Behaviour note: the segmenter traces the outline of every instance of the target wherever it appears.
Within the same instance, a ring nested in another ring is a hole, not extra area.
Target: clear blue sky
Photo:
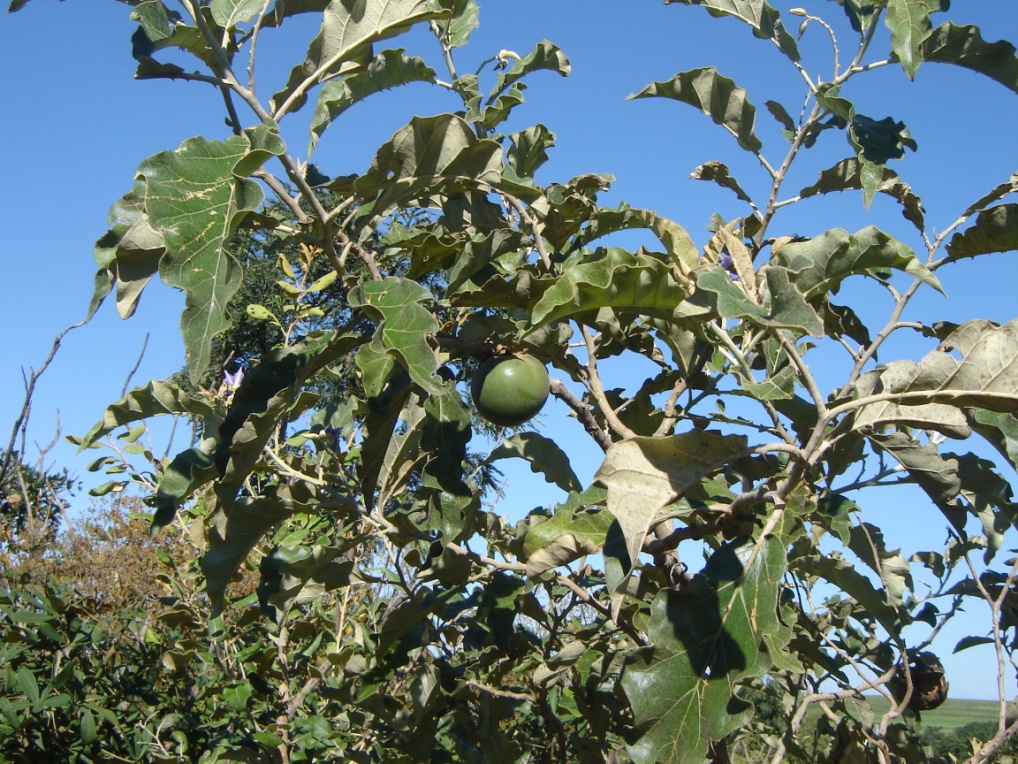
[[[0,423],[12,422],[22,402],[22,369],[42,363],[54,334],[85,315],[95,269],[91,246],[104,229],[109,205],[128,189],[140,161],[197,134],[219,139],[226,135],[215,90],[197,83],[133,80],[128,7],[115,2],[33,0],[20,13],[0,16],[0,65],[4,96],[0,259],[8,273],[0,315],[8,328],[6,362],[0,369]],[[712,65],[746,89],[758,109],[757,130],[773,163],[784,155],[784,142],[762,103],[775,98],[796,115],[802,100],[802,82],[780,55],[733,20],[711,20],[702,9],[663,5],[657,0],[481,0],[481,26],[458,62],[464,72],[504,48],[524,54],[545,37],[559,45],[573,62],[573,76],[535,75],[509,130],[542,121],[559,137],[541,181],[562,180],[584,172],[609,172],[618,178],[607,201],[649,207],[684,224],[700,245],[706,241],[705,225],[714,211],[730,218],[746,212],[727,191],[687,178],[692,168],[712,158],[727,162],[750,193],[763,189],[764,175],[722,130],[692,108],[663,100],[624,100],[648,83],[694,67]],[[1018,169],[1018,97],[986,78],[939,64],[924,64],[912,84],[896,66],[874,74],[867,89],[849,90],[860,111],[877,119],[890,115],[909,124],[920,151],[893,166],[924,200],[928,220],[935,229],[949,225],[970,202]],[[122,322],[108,303],[89,326],[72,333],[40,386],[34,403],[31,436],[40,443],[52,440],[58,415],[64,434],[82,434],[117,397],[148,332],[151,336],[135,385],[179,369],[183,353],[177,329],[183,296],[157,284],[149,287],[134,318]],[[357,106],[321,140],[315,159],[330,176],[364,169],[377,146],[414,115],[453,110],[459,105],[438,89],[414,85]],[[967,262],[941,274],[950,300],[929,292],[914,303],[910,317],[926,321],[982,317],[1004,322],[1018,315],[1018,259],[1010,253]],[[879,197],[868,211],[854,192],[799,204],[777,219],[774,233],[815,234],[835,226],[854,230],[873,223],[919,248],[914,232],[891,201]],[[1018,40],[1018,15],[1014,0],[956,0],[950,12],[934,18],[980,25],[987,40]],[[276,38],[262,38],[269,61],[259,79],[261,93],[273,92],[303,53],[315,28],[291,19]],[[983,668],[956,658],[952,679],[957,697],[986,697],[992,690],[987,653],[971,652]],[[812,184],[818,171],[849,153],[838,136],[813,150],[788,188]],[[829,40],[820,27],[811,26],[801,44],[809,61],[829,73]],[[570,447],[580,479],[588,480],[598,465],[598,453],[579,431]],[[513,516],[559,498],[542,487],[500,508]],[[846,30],[840,10],[833,2],[773,2],[781,10],[801,4]],[[52,452],[55,460],[83,477],[89,457],[61,444]],[[843,291],[841,299],[861,311],[881,307],[877,290]],[[300,155],[306,145],[307,107],[301,121],[283,129],[291,149]],[[441,59],[424,34],[406,42],[438,68]],[[887,349],[914,358],[931,348],[915,345]],[[895,540],[912,553],[914,534]],[[899,529],[915,528],[915,518],[902,518]],[[936,511],[921,505],[917,518]],[[537,481],[524,466],[519,477]]]

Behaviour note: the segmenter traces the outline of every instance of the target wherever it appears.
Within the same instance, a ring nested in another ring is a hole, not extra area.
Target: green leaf
[[[849,19],[851,25],[854,31],[858,32],[862,32],[870,28],[873,20],[874,14],[878,6],[883,4],[882,0],[835,0],[838,4],[842,5],[846,15]]]
[[[752,719],[753,705],[737,696],[735,689],[741,678],[764,675],[773,664],[765,644],[767,635],[779,632],[778,589],[785,571],[785,551],[780,541],[772,536],[753,543],[746,538],[725,544],[710,556],[701,578],[682,590],[662,589],[652,603],[648,634],[652,648],[637,651],[623,670],[622,685],[633,709],[636,742],[628,747],[635,764],[698,764],[707,758],[708,743],[719,740]],[[783,646],[772,642],[772,650]]]
[[[950,4],[948,0],[888,0],[885,21],[886,25],[891,31],[891,45],[893,51],[901,63],[906,74],[910,79],[914,79],[916,72],[923,60],[924,44],[933,31],[929,13],[948,10]]]
[[[129,318],[136,309],[141,293],[148,282],[158,271],[158,263],[165,251],[165,245],[161,234],[152,228],[144,209],[145,185],[140,183],[111,206],[108,218],[112,227],[95,244],[94,255],[99,268],[95,278],[95,286],[88,313],[90,319],[116,283],[117,289],[117,311],[122,318]]]
[[[310,126],[311,137],[308,149],[309,156],[313,153],[321,136],[331,123],[350,107],[375,93],[391,89],[414,82],[435,83],[435,71],[424,63],[423,59],[406,55],[403,49],[382,51],[363,69],[327,82],[321,90]]]
[[[501,459],[512,458],[521,458],[529,462],[532,472],[543,474],[548,482],[552,483],[566,491],[580,492],[583,488],[570,465],[568,455],[560,448],[556,442],[536,432],[528,431],[515,434],[501,443],[489,455],[486,460],[490,463]]]
[[[726,164],[716,161],[711,161],[697,167],[691,174],[690,178],[698,180],[711,181],[722,187],[733,191],[740,200],[752,205],[753,201],[746,193],[735,178],[730,175],[730,171]]]
[[[555,141],[555,134],[542,124],[538,124],[517,133],[513,133],[509,136],[510,146],[506,153],[506,161],[515,173],[518,179],[532,178],[537,169],[548,160],[547,150],[553,146]]]
[[[863,173],[865,169],[858,157],[851,157],[840,161],[832,167],[821,172],[816,182],[811,186],[804,188],[800,191],[800,196],[806,198],[816,195],[846,190],[863,188]],[[897,173],[883,166],[874,190],[894,198],[902,207],[902,215],[908,220],[921,232],[925,230],[924,210],[920,199],[913,192],[910,186],[901,180]]]
[[[598,251],[587,261],[567,266],[560,276],[546,290],[534,306],[530,318],[530,331],[554,321],[605,307],[611,307],[623,310],[632,309],[668,317],[689,294],[673,277],[669,263],[660,257],[642,250],[632,253],[619,248]]]
[[[571,493],[568,499],[556,507],[551,518],[531,526],[524,537],[522,559],[526,562],[528,576],[534,577],[544,572],[569,563],[585,555],[597,553],[604,545],[608,529],[615,520],[611,514],[597,506],[605,501],[606,494],[603,488],[592,486],[582,493]]]
[[[434,300],[430,292],[415,281],[394,277],[388,277],[380,281],[371,281],[355,287],[349,295],[350,306],[362,309],[377,326],[374,342],[387,353],[398,359],[401,366],[406,369],[415,383],[432,395],[444,395],[448,390],[434,373],[438,367],[438,357],[435,349],[428,343],[428,337],[439,330],[438,320],[421,303]]]
[[[730,79],[719,74],[713,66],[679,73],[668,81],[654,82],[629,98],[665,97],[686,103],[700,109],[717,124],[723,127],[733,135],[744,150],[758,152],[762,146],[754,131],[756,107],[749,102],[745,90],[739,87]]]
[[[947,246],[948,254],[952,260],[985,254],[1018,250],[1018,203],[1007,203],[986,209],[979,213],[974,224],[964,231],[954,234]]]
[[[1018,59],[1015,46],[1004,40],[992,43],[985,42],[978,27],[972,25],[958,26],[949,21],[933,31],[925,42],[922,54],[925,60],[957,65],[988,76],[1018,94]]]
[[[229,29],[237,25],[248,22],[256,18],[265,4],[264,0],[212,0],[211,9],[212,16],[218,25],[224,29]]]
[[[185,292],[187,305],[181,321],[190,377],[195,384],[209,364],[211,339],[230,325],[224,306],[240,287],[241,273],[233,257],[223,250],[225,242],[233,234],[241,217],[259,206],[262,200],[262,191],[255,182],[235,174],[235,168],[242,162],[249,163],[253,145],[247,137],[234,137],[222,142],[210,142],[199,136],[186,141],[174,151],[157,154],[142,163],[138,173],[145,183],[145,208],[150,225],[162,235],[167,250],[159,262],[159,271],[164,282]]]
[[[86,707],[81,710],[79,717],[79,726],[80,738],[86,745],[90,745],[95,742],[98,738],[95,719],[90,709]]]
[[[503,166],[501,146],[494,140],[478,139],[469,123],[451,113],[429,117],[415,117],[388,142],[381,147],[367,172],[356,180],[354,188],[362,197],[374,198],[373,215],[382,216],[395,205],[421,197],[431,197],[435,192],[479,189],[486,191],[500,180]]]
[[[859,274],[880,277],[882,271],[889,269],[900,270],[943,292],[942,287],[934,274],[920,262],[913,251],[903,243],[872,226],[851,235],[843,229],[832,229],[815,238],[800,242],[788,243],[772,256],[772,261],[790,270],[792,281],[808,300],[830,293],[836,293],[845,278]]]
[[[659,240],[682,275],[687,275],[700,265],[699,251],[691,237],[683,227],[651,210],[630,207],[626,202],[613,209],[597,208],[588,225],[578,232],[571,245],[572,251],[588,246],[601,237],[624,230],[646,229],[651,231]]]
[[[106,409],[101,420],[90,428],[83,437],[78,450],[84,450],[97,441],[119,427],[155,416],[168,414],[210,418],[217,416],[216,410],[205,401],[192,397],[182,389],[174,384],[161,381],[153,381],[144,387],[132,390],[123,398]]]
[[[272,97],[272,117],[278,121],[285,114],[301,108],[306,101],[306,94],[309,89],[329,78],[362,68],[370,61],[372,43],[402,34],[420,22],[439,19],[448,15],[448,11],[434,8],[425,0],[361,0],[357,3],[345,0],[332,2],[324,9],[322,25],[316,37],[311,42],[304,62],[294,67],[284,88]]]
[[[1004,325],[998,325],[981,319],[964,323],[949,334],[936,349],[917,363],[905,360],[892,362],[879,374],[879,385],[874,388],[874,395],[886,396],[895,403],[910,407],[941,403],[956,407],[975,407],[1003,413],[1018,412],[1018,318]]]
[[[1003,456],[1008,459],[1012,466],[1018,469],[1018,419],[1009,414],[1001,413],[979,409],[971,409],[966,411],[972,429],[981,435]]]
[[[276,608],[279,617],[285,617],[294,605],[320,598],[326,593],[349,585],[357,577],[354,560],[347,557],[353,543],[345,539],[342,546],[311,545],[292,549],[276,547],[261,560],[260,567],[261,579],[258,589],[258,597],[263,609]]]
[[[40,699],[40,689],[36,678],[30,668],[24,666],[13,672],[13,679],[22,694],[33,704],[37,704]]]
[[[530,73],[541,70],[548,70],[567,77],[571,72],[571,66],[567,58],[558,46],[545,39],[535,45],[533,50],[519,59],[507,70],[500,73],[492,90],[492,94],[504,91],[508,87]]]
[[[854,600],[865,614],[877,621],[890,634],[898,634],[901,628],[908,623],[907,613],[893,606],[889,601],[887,593],[881,588],[876,587],[866,576],[862,574],[850,563],[837,555],[815,555],[796,558],[791,566],[796,572],[820,577],[839,589]]]
[[[616,443],[608,451],[594,479],[608,489],[607,509],[619,521],[630,561],[638,560],[647,535],[658,522],[661,511],[685,492],[746,448],[746,438],[695,430],[684,434],[667,437],[638,437]],[[618,614],[625,582],[612,591],[612,612]]]
[[[480,26],[479,17],[479,9],[475,0],[455,0],[452,4],[452,16],[443,22],[442,26],[445,32],[445,36],[451,47],[456,48],[467,43],[473,31]]]
[[[953,405],[942,403],[929,403],[922,405],[904,405],[890,398],[866,405],[856,411],[852,425],[854,429],[871,429],[879,431],[889,424],[902,425],[919,429],[937,431],[954,438],[965,439],[972,433],[963,411]],[[876,370],[862,375],[855,385],[855,395],[860,398],[891,392],[883,378],[884,370]],[[899,361],[892,371],[890,381],[901,375],[907,376],[916,371],[917,364],[910,361]]]
[[[800,58],[795,39],[785,28],[778,12],[764,0],[665,0],[665,4],[679,3],[706,7],[709,13],[716,17],[729,16],[737,18],[750,26],[755,37],[773,40],[778,47],[791,61],[799,61]]]

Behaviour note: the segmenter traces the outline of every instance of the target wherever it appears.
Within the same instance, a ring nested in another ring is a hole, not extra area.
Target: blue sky
[[[17,14],[0,16],[0,69],[5,83],[0,209],[4,231],[0,255],[8,273],[0,316],[8,327],[6,363],[0,369],[0,422],[12,422],[22,403],[22,369],[40,365],[56,332],[84,317],[95,269],[91,247],[104,230],[109,205],[128,189],[140,161],[193,135],[225,138],[217,93],[201,84],[133,80],[128,7],[118,3],[33,1]],[[481,3],[481,26],[459,60],[460,71],[469,71],[503,48],[524,54],[543,38],[557,43],[573,62],[571,78],[541,72],[530,78],[526,102],[506,128],[512,131],[542,121],[559,139],[539,181],[563,180],[585,172],[608,172],[617,178],[607,200],[651,208],[680,222],[703,245],[709,216],[717,211],[729,218],[746,213],[730,193],[687,177],[698,164],[715,159],[727,162],[750,193],[763,189],[764,174],[723,131],[690,107],[658,99],[627,101],[626,96],[685,69],[712,64],[745,89],[758,108],[757,131],[773,161],[785,153],[778,127],[761,106],[767,98],[782,101],[794,116],[801,104],[803,83],[778,53],[734,20],[712,20],[702,10],[648,0],[491,0]],[[943,65],[924,64],[911,84],[898,67],[887,67],[845,91],[862,112],[877,119],[891,115],[909,125],[920,151],[893,166],[923,199],[931,226],[945,228],[973,200],[1018,170],[1018,97],[985,77]],[[122,322],[107,304],[87,327],[72,332],[40,385],[33,407],[31,437],[42,444],[52,440],[59,419],[63,434],[82,434],[118,396],[148,333],[150,340],[133,384],[165,376],[181,367],[182,352],[178,324],[183,296],[157,284],[149,287],[134,318]],[[437,88],[410,86],[357,106],[326,134],[313,158],[330,176],[365,169],[376,147],[413,116],[457,109],[457,103]],[[929,290],[913,303],[908,317],[922,321],[988,318],[1002,322],[1018,316],[1018,259],[1010,253],[963,263],[941,273],[949,300]],[[777,218],[775,232],[813,235],[832,227],[880,226],[918,249],[919,241],[892,201],[879,197],[868,211],[854,192],[798,204]],[[275,38],[263,37],[266,65],[259,73],[260,92],[274,92],[317,30],[300,20],[290,20]],[[935,19],[979,24],[988,40],[1018,40],[1018,17],[1013,0],[956,0],[950,12]],[[819,144],[792,175],[789,189],[811,184],[819,171],[849,153],[842,137]],[[507,500],[499,511],[515,515],[559,499],[523,467],[508,474],[533,487]],[[957,697],[984,697],[992,690],[985,661],[979,672],[964,666],[952,679]],[[801,42],[807,60],[829,75],[830,39],[814,24]],[[831,21],[844,39],[843,59],[852,38],[834,2],[773,2],[782,11],[799,4]],[[578,430],[570,449],[578,475],[587,481],[598,466],[598,453]],[[845,289],[841,299],[862,312],[887,310],[881,291],[865,287]],[[292,151],[302,154],[311,107],[283,131]],[[917,548],[914,517],[889,518],[908,554]],[[59,444],[52,458],[85,478],[86,456]],[[437,67],[441,58],[423,33],[399,42]],[[886,348],[900,357],[920,357],[930,346],[900,342]],[[901,514],[901,505],[924,500],[911,494],[880,505]],[[552,422],[562,412],[552,406],[543,417]],[[935,511],[921,505],[916,518]]]

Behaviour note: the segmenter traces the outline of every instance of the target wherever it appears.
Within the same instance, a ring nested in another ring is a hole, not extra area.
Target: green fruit
[[[521,425],[537,414],[545,403],[549,395],[550,380],[544,365],[531,355],[501,355],[490,359],[483,364],[474,375],[471,384],[471,396],[480,415],[493,424],[508,427]]]

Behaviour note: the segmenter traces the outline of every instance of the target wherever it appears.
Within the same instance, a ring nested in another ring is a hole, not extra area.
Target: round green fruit
[[[506,427],[519,426],[532,418],[541,410],[549,395],[549,376],[543,364],[531,355],[501,355],[487,360],[474,374],[471,385],[471,396],[480,415],[493,424]]]

